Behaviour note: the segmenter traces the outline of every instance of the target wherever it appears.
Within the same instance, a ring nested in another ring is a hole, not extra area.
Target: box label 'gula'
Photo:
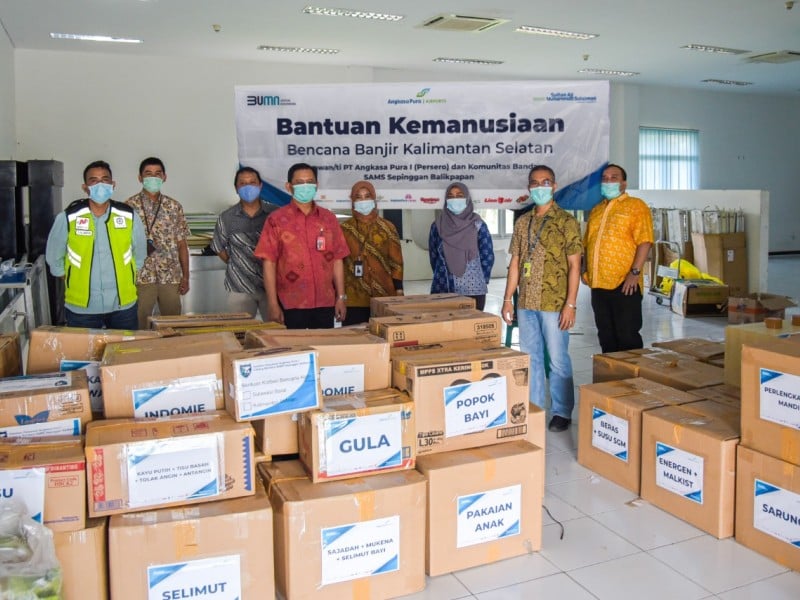
[[[657,485],[669,491],[699,504],[703,504],[704,459],[702,457],[668,445],[661,442],[656,442],[656,451],[655,464]]]
[[[445,437],[452,437],[499,427],[506,425],[508,420],[507,409],[507,381],[505,376],[487,378],[476,382],[459,384],[446,387],[443,391],[445,414]]]
[[[401,408],[399,406],[395,411],[349,418],[326,420],[320,432],[323,439],[319,442],[325,453],[319,469],[328,476],[332,476],[391,468],[401,466],[403,456]]]
[[[628,421],[592,406],[593,421],[592,426],[592,446],[623,461],[628,463],[628,450],[629,446]]]
[[[148,590],[148,600],[163,600],[168,599],[199,598],[219,600],[237,600],[241,598],[241,575],[239,555],[228,555],[177,563],[150,566],[147,568]]]
[[[800,430],[800,377],[794,375],[762,368],[760,368],[760,391],[759,396],[760,418],[784,426]]]
[[[497,540],[502,538],[518,535],[521,529],[521,484],[511,486],[463,496],[457,497],[457,547],[460,548]]]
[[[400,570],[400,518],[398,514],[390,517],[321,529],[321,584],[326,585]]]
[[[796,547],[800,547],[800,494],[779,487],[756,478],[754,482],[754,507],[753,524],[754,528]]]

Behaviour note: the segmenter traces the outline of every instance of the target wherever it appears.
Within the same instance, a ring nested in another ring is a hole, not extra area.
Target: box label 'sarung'
[[[521,528],[521,496],[522,490],[520,484],[464,496],[457,497],[457,548],[462,548],[520,534]]]
[[[800,547],[800,494],[779,487],[756,478],[754,482],[754,507],[753,524],[754,528],[796,547]]]
[[[768,369],[760,368],[760,392],[759,396],[760,412],[760,418],[784,426],[800,430],[800,377],[794,375]]]
[[[592,406],[592,446],[623,461],[628,462],[629,437],[628,432],[628,421]]]
[[[147,570],[148,590],[148,600],[174,600],[190,598],[198,598],[220,600],[237,600],[241,598],[241,572],[239,555],[228,555],[177,563],[149,566]]]
[[[400,517],[396,515],[390,517],[321,529],[321,563],[322,585],[326,585],[400,570]]]
[[[673,447],[661,442],[656,442],[655,468],[656,472],[656,484],[664,489],[698,503],[703,504],[704,459],[700,456]]]

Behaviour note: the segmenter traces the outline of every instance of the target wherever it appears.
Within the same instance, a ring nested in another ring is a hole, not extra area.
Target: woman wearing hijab
[[[487,226],[475,212],[468,188],[461,182],[449,185],[445,193],[446,207],[431,225],[429,240],[429,255],[433,273],[431,293],[441,293],[450,292],[474,298],[478,309],[483,310],[494,258],[493,242]]]
[[[342,223],[341,227],[351,255],[344,259],[345,279],[345,289],[347,297],[347,312],[343,325],[368,322],[370,314],[370,298],[403,294],[403,260],[400,242],[395,226],[389,221],[378,216],[375,187],[369,182],[360,180],[352,188],[350,196],[352,205],[352,217]]]

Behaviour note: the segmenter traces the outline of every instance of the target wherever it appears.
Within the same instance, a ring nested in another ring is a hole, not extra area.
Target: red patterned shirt
[[[310,213],[306,215],[296,206],[295,201],[270,213],[266,221],[254,253],[256,257],[276,262],[277,295],[283,309],[307,309],[334,306],[336,297],[333,279],[333,267],[336,260],[349,256],[350,252],[336,217],[331,211],[314,204]]]

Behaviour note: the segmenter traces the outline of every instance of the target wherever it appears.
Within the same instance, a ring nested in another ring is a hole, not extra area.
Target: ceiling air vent
[[[483,32],[505,23],[509,21],[506,19],[500,19],[448,14],[440,14],[423,22],[420,26],[422,28],[447,31],[468,32]]]
[[[753,63],[762,63],[781,64],[800,60],[800,52],[786,50],[782,50],[748,57],[746,61]]]

